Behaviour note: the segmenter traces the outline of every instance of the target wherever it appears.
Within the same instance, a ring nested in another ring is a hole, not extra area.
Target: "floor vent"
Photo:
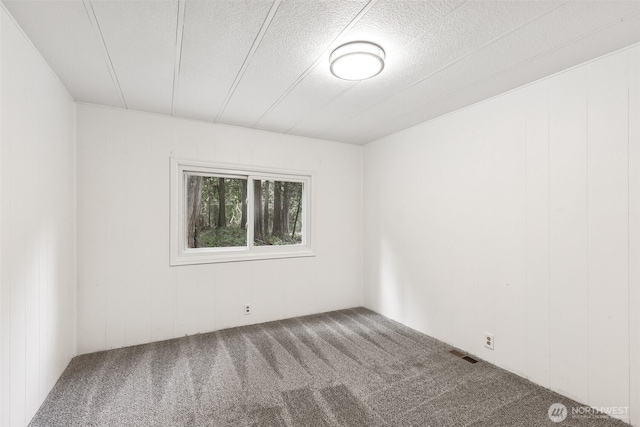
[[[463,353],[459,351],[454,349],[455,350],[451,350],[448,352],[455,356],[461,358],[466,361],[470,363],[474,364],[478,362],[478,360],[466,355]]]

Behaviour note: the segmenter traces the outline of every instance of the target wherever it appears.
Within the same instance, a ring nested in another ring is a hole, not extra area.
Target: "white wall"
[[[364,150],[364,304],[370,308],[579,401],[594,406],[631,406],[633,424],[640,425],[640,350],[640,260],[640,46],[635,46],[474,106],[365,145]],[[495,351],[484,349],[482,335],[486,331],[495,333]]]
[[[0,204],[0,295],[1,322],[0,381],[0,426],[26,426],[75,353],[75,255],[75,104],[48,66],[29,42],[7,12],[0,6]]]
[[[361,305],[361,148],[357,146],[122,110],[79,104],[77,118],[78,168],[78,352],[83,353],[143,343],[230,327]],[[316,208],[312,213],[315,226],[314,245],[317,257],[169,267],[170,156],[187,159],[287,169],[315,171],[313,186]],[[246,316],[242,313],[244,303],[251,303],[253,314]]]

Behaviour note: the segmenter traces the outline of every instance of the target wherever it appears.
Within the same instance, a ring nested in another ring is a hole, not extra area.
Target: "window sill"
[[[237,262],[276,259],[308,257],[316,257],[314,250],[306,249],[304,250],[269,252],[257,252],[251,253],[238,251],[236,252],[221,252],[213,253],[204,251],[199,253],[190,253],[181,255],[174,258],[170,261],[170,266],[196,265],[203,264]]]

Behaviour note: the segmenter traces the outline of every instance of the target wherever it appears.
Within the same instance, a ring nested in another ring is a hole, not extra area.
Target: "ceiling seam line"
[[[635,12],[620,18],[619,18],[584,35],[573,39],[553,48],[543,52],[515,65],[483,78],[463,87],[448,93],[435,100],[423,105],[424,106],[432,105],[443,99],[451,96],[496,77],[522,66],[532,61],[545,55],[568,46],[574,43],[584,39],[604,30],[624,20],[640,16],[640,13]],[[474,105],[506,94],[516,89],[521,88],[564,72],[574,68],[574,67],[561,70],[549,76],[545,76],[532,82],[517,87],[498,94],[488,99],[482,99],[468,106],[455,109],[440,116],[434,117],[425,121],[429,121]],[[408,112],[396,117],[401,118],[413,112]],[[369,138],[372,132],[365,134],[363,139]],[[423,121],[414,125],[410,126],[410,128],[425,122]],[[386,135],[375,138],[380,138]]]
[[[404,49],[420,39],[423,35],[427,33],[437,25],[443,21],[464,5],[468,3],[469,0],[463,0],[463,1],[440,17],[427,28],[418,35],[414,37],[408,42],[402,45],[403,50]],[[327,102],[323,107],[322,111],[323,111],[330,107],[333,102],[339,98],[337,95]],[[288,134],[304,121],[308,117],[304,117],[306,118],[301,119],[295,124],[285,132]],[[321,130],[312,135],[315,137],[320,137],[318,136],[326,132]],[[340,96],[345,93],[343,91],[340,95]]]
[[[242,65],[231,86],[213,122],[218,122],[224,113],[241,80],[242,80],[254,56],[274,18],[282,0],[275,0],[272,5],[247,55],[244,60]]]
[[[437,25],[454,13],[456,11],[469,2],[469,0],[465,0],[439,18],[431,25],[419,34],[403,45],[402,47],[405,48],[420,39],[423,35],[427,33]]]
[[[128,109],[118,78],[105,41],[92,4],[90,0],[82,0],[86,12],[95,34],[102,47],[102,54],[106,64],[113,83],[122,103],[123,103],[125,109]]]
[[[175,115],[176,103],[176,98],[178,90],[181,64],[181,58],[183,46],[184,19],[186,4],[186,0],[179,0],[178,5],[178,12],[176,28],[176,48],[174,68],[173,85],[171,115]]]
[[[439,69],[428,75],[421,78],[413,83],[404,90],[407,90],[416,85],[449,67],[455,64],[479,51],[486,48],[524,28],[532,23],[549,14],[559,9],[568,3],[564,2],[557,6],[542,13],[522,23],[516,27],[494,38],[470,52],[445,65]]]
[[[469,1],[470,0],[463,0],[463,1],[440,17],[427,28],[418,35],[414,37],[408,42],[402,45],[402,48],[405,48],[418,40],[426,33],[436,26],[436,25],[444,20]],[[299,125],[306,119],[306,117],[298,121],[298,122],[288,129],[286,133],[288,134]],[[322,111],[329,107],[333,102],[339,98],[339,95],[329,100],[323,107]],[[319,131],[313,136],[316,137],[324,132],[323,131]],[[340,95],[340,96],[345,93],[343,91]]]
[[[356,83],[341,91],[325,102],[323,106],[322,111],[327,107],[332,104],[335,100],[339,98],[352,89],[356,86],[358,82],[353,82]],[[308,117],[306,116],[299,120],[284,133],[288,134],[296,127],[301,123]]]
[[[520,24],[511,30],[503,33],[464,55],[448,63],[426,76],[422,77],[389,97],[377,102],[372,107],[361,110],[343,121],[342,123],[346,122],[366,112],[382,103],[394,98],[405,92],[424,81],[431,78],[466,58],[474,54],[525,27],[544,16],[553,12],[567,4],[569,2],[563,2],[558,5]],[[321,137],[330,131],[324,131],[315,137]],[[450,15],[449,14],[445,16],[445,18]]]
[[[325,50],[287,89],[260,117],[251,127],[254,128],[291,93],[322,61],[327,55],[333,46],[338,40],[346,35],[375,4],[379,0],[370,0],[365,6],[345,27],[334,39]]]

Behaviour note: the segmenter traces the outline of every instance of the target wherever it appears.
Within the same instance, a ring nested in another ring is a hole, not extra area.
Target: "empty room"
[[[208,426],[370,427],[379,426],[640,426],[640,0],[0,0],[0,427]]]

